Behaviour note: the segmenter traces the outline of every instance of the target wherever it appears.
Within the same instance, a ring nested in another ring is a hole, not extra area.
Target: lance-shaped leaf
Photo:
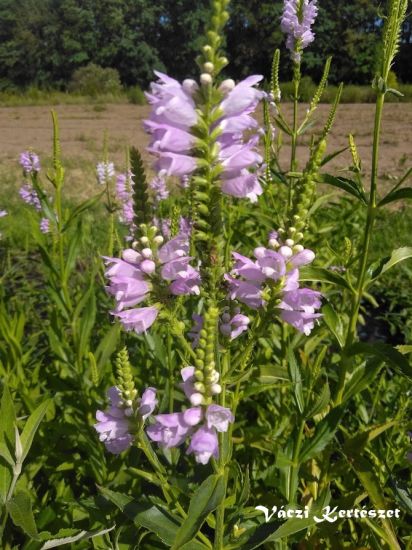
[[[341,406],[334,409],[322,420],[316,425],[314,436],[305,441],[302,447],[299,458],[299,462],[302,463],[317,455],[319,453],[331,442],[335,435],[336,431],[344,413],[345,409]]]
[[[13,402],[8,387],[4,385],[0,409],[0,504],[6,502],[12,478],[12,469],[14,465],[15,433],[15,429],[16,417]]]
[[[368,270],[369,282],[376,280],[379,276],[383,274],[400,262],[401,262],[412,257],[412,247],[404,247],[393,250],[390,257],[386,257],[373,264]]]
[[[34,517],[33,515],[30,497],[26,492],[18,491],[7,503],[7,510],[14,524],[22,529],[31,539],[39,540],[39,537]]]
[[[180,527],[171,550],[179,550],[187,543],[191,541],[196,535],[209,514],[215,510],[221,502],[224,497],[225,489],[225,484],[223,476],[217,475],[211,475],[205,480],[195,492],[192,497],[190,503],[187,517]]]
[[[324,268],[316,267],[305,267],[300,270],[299,277],[299,281],[311,281],[327,283],[339,286],[344,288],[353,292],[353,290],[348,282],[345,278],[338,274],[334,272],[328,270]]]
[[[367,205],[367,198],[363,190],[356,181],[348,178],[340,177],[342,176],[337,177],[329,174],[323,174],[317,177],[318,184],[319,183],[327,184],[342,190],[348,193],[353,196],[360,201],[365,205]]]
[[[345,386],[343,397],[343,401],[346,401],[367,388],[371,386],[372,381],[375,380],[380,371],[383,367],[383,361],[378,361],[374,360],[365,362],[354,370],[350,378]]]
[[[30,416],[26,422],[23,429],[21,435],[22,455],[21,462],[24,461],[29,451],[33,441],[34,436],[51,402],[51,399],[48,399],[36,408],[34,412]]]
[[[70,529],[65,529],[60,531],[52,538],[47,541],[41,548],[41,550],[47,550],[61,546],[75,543],[84,540],[90,539],[94,537],[101,536],[113,530],[115,526],[105,529],[101,530],[87,531],[77,531]],[[43,541],[46,535],[45,533],[41,533],[42,539]],[[49,533],[48,538],[52,536]]]
[[[384,361],[387,365],[393,368],[402,375],[412,378],[412,368],[408,361],[408,359],[398,351],[390,345],[385,343],[377,342],[370,344],[363,342],[359,342],[352,345],[347,351],[347,355],[366,355],[373,356],[380,361]]]

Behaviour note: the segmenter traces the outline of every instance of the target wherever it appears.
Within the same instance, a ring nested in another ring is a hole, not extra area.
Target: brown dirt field
[[[104,131],[108,132],[109,156],[116,164],[120,171],[124,167],[126,145],[135,145],[142,150],[148,144],[148,137],[143,131],[142,120],[148,116],[149,106],[109,104],[104,106],[98,105],[63,105],[55,107],[59,119],[63,157],[66,167],[68,194],[87,196],[94,193],[96,189],[94,166],[102,157]],[[0,195],[9,197],[21,180],[17,159],[20,152],[31,147],[41,156],[45,166],[50,158],[52,138],[50,108],[42,106],[0,108]],[[381,145],[381,157],[379,174],[382,187],[388,187],[388,180],[404,172],[412,163],[412,104],[389,104],[385,107]],[[346,146],[348,133],[354,133],[365,172],[370,170],[374,106],[369,104],[346,104],[340,106],[328,146],[328,153]],[[333,160],[328,171],[336,173],[349,165],[351,156],[347,152]],[[316,114],[316,123],[310,132],[319,130],[327,116],[329,105],[320,105]],[[306,161],[307,148],[300,146],[297,151],[301,163]],[[288,149],[286,140],[281,161],[287,163]],[[287,104],[283,107],[286,116],[290,118],[291,106]],[[302,137],[303,145],[309,143],[309,134]],[[145,159],[150,166],[150,157],[145,153]],[[307,106],[301,105],[301,117]]]

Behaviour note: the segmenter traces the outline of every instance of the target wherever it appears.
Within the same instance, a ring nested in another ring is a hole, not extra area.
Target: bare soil
[[[102,159],[104,135],[107,131],[109,156],[120,171],[124,168],[126,146],[131,145],[137,146],[143,152],[148,143],[148,137],[143,131],[142,122],[149,114],[149,106],[111,104],[107,105],[64,105],[54,107],[59,119],[63,158],[66,164],[68,194],[87,196],[96,192],[94,169],[97,162]],[[46,165],[50,157],[52,145],[52,126],[50,108],[42,106],[0,108],[0,193],[8,195],[21,181],[17,160],[20,152],[31,147],[40,155]],[[381,156],[379,172],[382,187],[387,187],[391,179],[405,171],[412,163],[412,104],[388,104],[385,109],[381,142]],[[339,107],[335,125],[328,143],[328,153],[347,146],[349,132],[355,136],[365,173],[369,173],[371,162],[371,149],[374,113],[374,106],[369,104],[346,104]],[[328,114],[329,105],[320,105],[316,114],[316,123],[302,139],[302,144],[297,150],[302,166],[305,161],[311,132],[320,130]],[[331,161],[328,171],[336,174],[351,163],[348,151]],[[280,159],[287,169],[288,149],[286,140]],[[288,118],[291,114],[291,105],[286,104],[283,110]],[[151,161],[150,156],[144,152],[144,157],[149,167]],[[307,106],[301,106],[301,118]]]

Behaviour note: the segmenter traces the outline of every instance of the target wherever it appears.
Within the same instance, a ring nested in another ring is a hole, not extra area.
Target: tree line
[[[66,88],[75,70],[89,63],[118,69],[124,86],[138,85],[145,87],[153,78],[153,69],[164,70],[180,79],[197,74],[194,59],[202,42],[202,35],[210,4],[209,0],[138,0],[0,0],[0,90],[21,89],[33,85],[42,88]],[[347,0],[341,3],[334,0],[321,0],[318,18],[315,25],[316,39],[305,54],[305,68],[314,79],[319,79],[326,56],[334,54],[331,82],[342,81],[363,84],[370,83],[379,54],[378,45],[382,24],[379,0]],[[280,0],[231,0],[231,17],[227,29],[226,49],[230,64],[227,70],[232,77],[238,78],[253,73],[260,73],[269,78],[271,61],[274,49],[284,45],[284,37],[280,30],[279,22],[284,2]],[[403,29],[402,45],[395,69],[398,78],[404,82],[412,82],[412,18],[408,17]],[[289,79],[290,61],[284,48],[280,76],[285,80]]]

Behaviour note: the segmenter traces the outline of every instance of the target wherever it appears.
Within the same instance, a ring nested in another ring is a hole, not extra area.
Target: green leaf
[[[368,444],[377,437],[384,432],[394,426],[398,423],[396,420],[392,420],[385,423],[373,426],[366,430],[362,432],[357,434],[353,437],[347,439],[344,444],[344,452],[349,455],[353,456],[361,453]]]
[[[303,394],[302,377],[300,371],[299,366],[296,360],[293,350],[290,349],[288,355],[288,362],[289,376],[292,383],[292,390],[293,388],[295,402],[300,414],[302,414],[304,410],[305,406],[304,396]]]
[[[343,348],[345,343],[342,322],[340,317],[333,308],[331,304],[327,303],[322,307],[322,312],[325,323],[334,335],[337,341],[341,348]]]
[[[326,417],[317,424],[314,436],[304,442],[299,457],[299,463],[302,463],[317,455],[319,453],[331,442],[335,435],[336,431],[344,412],[344,407],[337,407],[330,412]]]
[[[33,514],[30,497],[27,493],[19,491],[7,502],[6,506],[14,525],[21,528],[31,539],[39,540],[39,537]]]
[[[100,373],[108,361],[110,357],[114,352],[118,344],[120,333],[120,324],[116,323],[116,324],[112,326],[100,342],[94,354],[96,358],[98,372]]]
[[[320,393],[317,398],[313,403],[307,410],[304,415],[306,419],[309,419],[324,411],[328,405],[331,397],[329,385],[328,383],[325,383]]]
[[[322,160],[321,165],[322,166],[326,165],[328,163],[336,157],[338,156],[349,149],[349,147],[347,146],[334,152],[325,156]]]
[[[195,492],[192,497],[190,503],[187,517],[182,524],[178,531],[171,550],[179,550],[182,546],[190,541],[194,538],[209,514],[216,509],[224,497],[225,489],[225,484],[223,476],[215,475],[211,475],[205,480]]]
[[[100,200],[105,193],[105,190],[99,194],[83,202],[74,209],[72,211],[69,217],[63,227],[62,232],[66,231],[72,223],[80,214],[96,205]]]
[[[150,503],[140,503],[127,495],[112,491],[106,488],[100,487],[100,491],[105,498],[114,504],[132,521],[138,526],[146,529],[156,534],[165,544],[172,545],[176,537],[180,523],[180,519],[174,517],[158,505],[153,505]]]
[[[113,530],[116,527],[114,526],[103,530],[85,531],[77,531],[76,534],[68,534],[67,532],[73,533],[73,530],[65,529],[58,532],[55,536],[64,535],[68,536],[62,536],[48,540],[41,548],[41,550],[46,550],[73,543],[77,542],[81,540],[85,540],[90,539],[94,537],[101,536]],[[41,533],[42,539],[43,541],[45,537],[45,533]],[[49,533],[48,536],[52,536]]]
[[[21,436],[21,442],[23,451],[22,456],[21,462],[24,461],[29,451],[33,441],[34,436],[52,400],[48,399],[36,408],[25,423]]]
[[[324,268],[316,267],[305,267],[300,270],[300,281],[312,281],[328,283],[342,287],[353,292],[352,288],[345,278],[338,274],[330,271]]]
[[[412,199],[412,187],[408,187],[406,188],[398,189],[394,191],[389,193],[378,203],[378,207],[380,207],[389,204],[389,203],[397,201],[397,200]]]
[[[354,370],[348,382],[346,383],[342,400],[346,401],[371,386],[371,382],[375,380],[380,371],[383,367],[383,361],[369,361],[362,364]]]
[[[317,180],[318,183],[322,183],[330,185],[345,191],[355,197],[359,200],[366,206],[368,202],[366,196],[363,190],[356,181],[347,178],[341,177],[336,177],[329,174],[321,174]]]
[[[383,274],[396,265],[396,264],[412,257],[412,247],[403,247],[392,251],[391,257],[387,257],[374,264],[369,268],[368,273],[370,281],[374,281],[378,277]]]
[[[16,417],[13,402],[8,388],[5,384],[3,391],[0,407],[0,492],[0,504],[6,502],[7,497],[13,475],[12,468],[14,465],[15,431]]]
[[[407,358],[394,348],[391,345],[380,342],[376,342],[372,344],[361,342],[353,344],[347,351],[348,356],[357,355],[370,355],[375,357],[381,361],[383,361],[389,366],[393,368],[402,375],[412,378],[412,368]]]
[[[407,487],[402,486],[399,481],[393,478],[390,478],[388,483],[394,493],[395,497],[397,501],[404,509],[409,515],[412,515],[412,500],[410,496],[410,492],[408,491]]]

